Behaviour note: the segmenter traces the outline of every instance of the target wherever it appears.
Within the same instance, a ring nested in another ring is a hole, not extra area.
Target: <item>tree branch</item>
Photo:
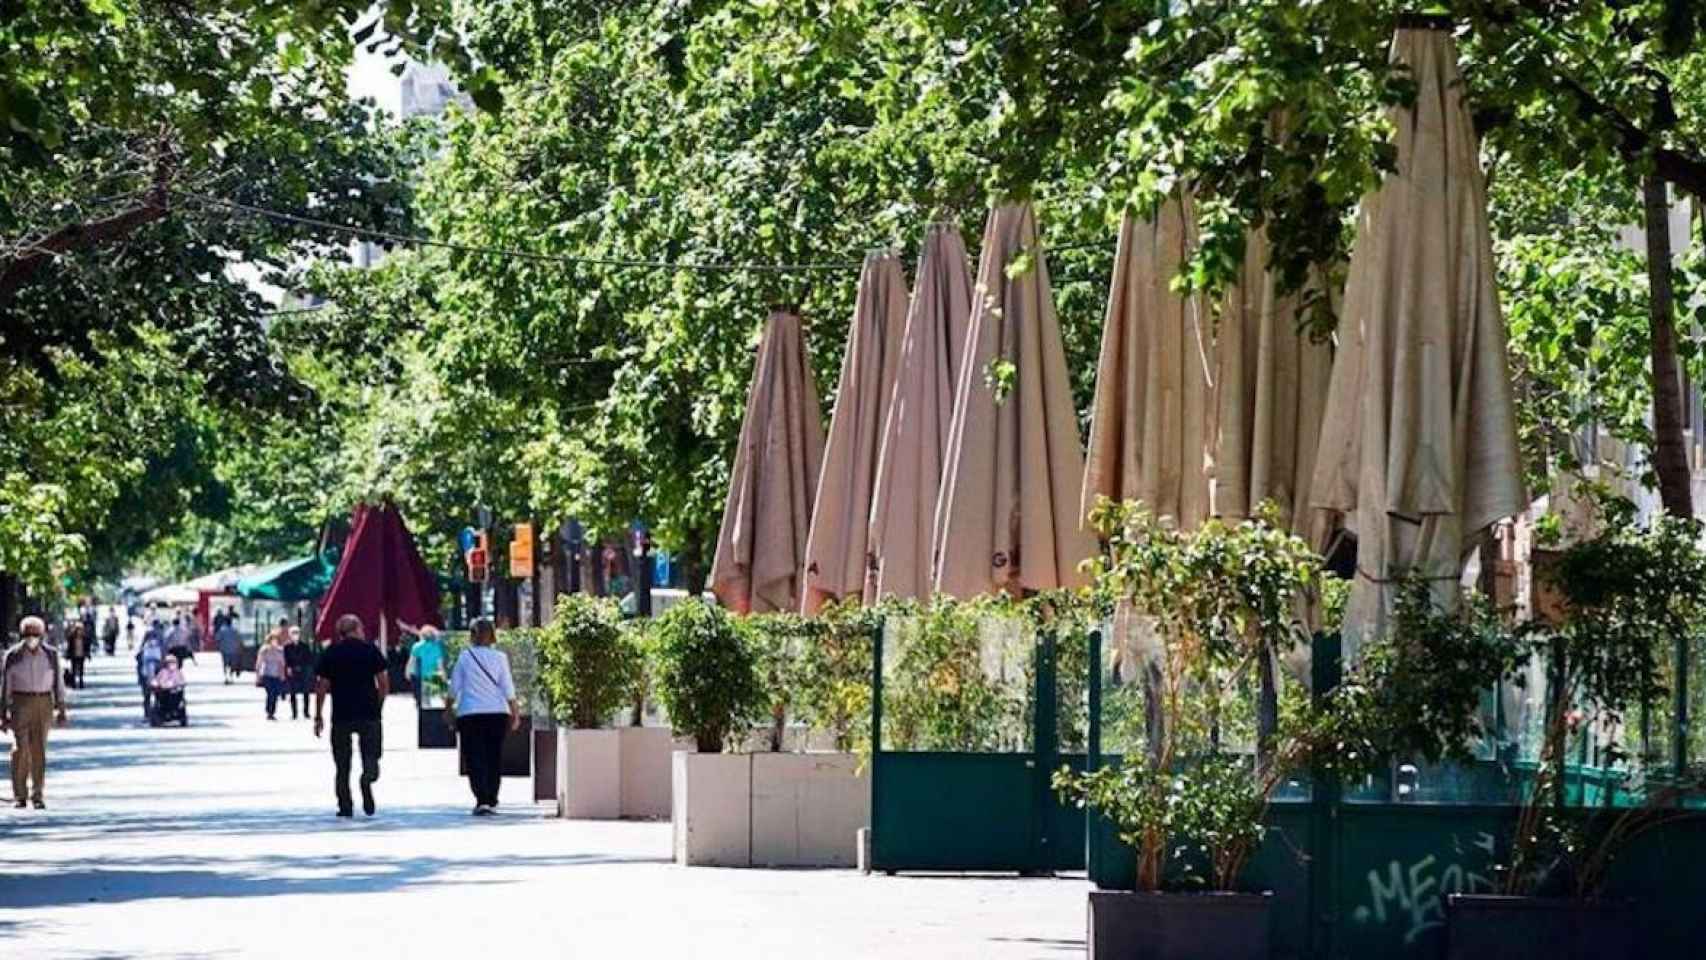
[[[169,186],[174,167],[169,146],[163,135],[155,155],[152,182],[139,205],[102,219],[65,225],[30,243],[0,267],[0,305],[8,304],[17,291],[35,278],[54,257],[119,241],[146,225],[162,219],[169,213]]]

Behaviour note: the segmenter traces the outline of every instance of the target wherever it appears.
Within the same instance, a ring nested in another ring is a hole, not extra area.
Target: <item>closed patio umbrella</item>
[[[1438,604],[1454,607],[1464,558],[1494,522],[1524,509],[1504,321],[1498,303],[1478,146],[1450,36],[1443,31],[1405,27],[1396,32],[1392,57],[1409,68],[1418,90],[1413,109],[1394,108],[1398,166],[1363,204],[1347,283],[1323,437],[1312,485],[1313,504],[1339,513],[1357,538],[1357,574],[1345,615],[1344,634],[1346,654],[1385,629],[1397,582],[1407,574],[1428,578]]]
[[[798,315],[782,310],[772,311],[759,346],[710,577],[710,588],[724,606],[739,613],[799,610],[801,600],[801,580],[805,564],[805,546],[822,458],[823,435],[818,397]]]
[[[362,622],[365,637],[373,643],[396,642],[405,627],[414,629],[424,625],[443,626],[437,582],[425,567],[397,507],[388,501],[382,504],[358,507],[354,527],[322,603],[315,634],[320,640],[334,640],[336,623],[345,614],[355,614]]]
[[[888,252],[874,252],[867,256],[861,275],[853,318],[850,328],[806,546],[806,566],[802,613],[815,613],[827,602],[848,596],[863,598],[871,508],[882,436],[895,380],[907,311],[905,278],[898,258]]]
[[[1224,299],[1215,337],[1216,376],[1215,455],[1210,493],[1212,515],[1230,519],[1248,518],[1266,500],[1280,510],[1280,524],[1318,548],[1325,547],[1325,519],[1308,505],[1309,489],[1320,441],[1331,368],[1331,349],[1300,328],[1302,295],[1284,294],[1268,269],[1269,251],[1265,232],[1257,230],[1248,234],[1242,278]]]
[[[1206,308],[1200,296],[1180,296],[1170,285],[1196,241],[1186,201],[1170,197],[1151,218],[1141,219],[1128,210],[1122,221],[1101,342],[1087,462],[1081,493],[1081,511],[1086,516],[1098,496],[1143,502],[1156,517],[1171,517],[1181,528],[1193,528],[1210,514],[1209,471],[1214,459],[1210,429],[1214,412]]]
[[[1095,543],[1079,521],[1079,493],[1084,471],[1083,453],[1046,263],[1030,204],[1015,202],[992,210],[986,224],[965,362],[960,369],[943,483],[934,527],[935,585],[939,593],[963,598],[1003,591],[1015,593],[1081,586],[1088,581],[1078,564],[1092,555]],[[1006,396],[996,396],[1005,377],[1001,365],[1010,365],[1012,377]]]
[[[926,232],[902,342],[892,399],[887,410],[871,510],[868,546],[870,558],[864,599],[870,603],[884,597],[926,599],[932,590],[932,528],[942,478],[958,372],[964,353],[972,300],[972,279],[965,247],[957,228],[950,224],[932,224]]]

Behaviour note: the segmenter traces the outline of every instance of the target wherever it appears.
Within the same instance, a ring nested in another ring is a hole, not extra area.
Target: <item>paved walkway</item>
[[[265,721],[257,687],[220,684],[216,654],[191,670],[188,729],[143,727],[129,657],[94,660],[87,690],[73,692],[72,725],[50,738],[47,811],[0,809],[0,958],[422,957],[801,958],[1057,958],[1083,954],[1084,882],[962,877],[864,877],[854,872],[688,869],[669,862],[669,824],[564,822],[527,803],[529,781],[506,779],[503,815],[476,821],[452,752],[415,750],[412,703],[400,696],[389,703],[378,817],[344,822],[333,817],[330,753],[305,721]]]

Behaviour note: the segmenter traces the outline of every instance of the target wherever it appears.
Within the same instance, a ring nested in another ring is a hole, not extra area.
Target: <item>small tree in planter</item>
[[[653,624],[650,655],[657,692],[677,733],[692,736],[700,752],[714,753],[723,750],[733,736],[745,730],[766,702],[752,643],[734,619],[723,610],[703,602],[689,600],[675,605]]]
[[[1300,729],[1264,730],[1255,759],[1224,752],[1224,737],[1250,696],[1251,680],[1300,639],[1293,612],[1319,575],[1319,561],[1303,541],[1274,526],[1270,510],[1244,523],[1209,522],[1193,533],[1182,533],[1152,517],[1142,505],[1101,502],[1091,516],[1108,548],[1095,573],[1098,590],[1146,623],[1157,641],[1148,668],[1154,720],[1140,749],[1127,754],[1120,765],[1080,775],[1063,768],[1055,777],[1056,789],[1110,818],[1138,855],[1137,894],[1092,894],[1090,940],[1092,956],[1266,956],[1267,898],[1181,898],[1163,893],[1189,888],[1231,892],[1263,834],[1267,799],[1286,773],[1308,759],[1311,739]]]
[[[576,729],[595,729],[605,726],[612,714],[630,700],[641,671],[641,654],[622,625],[621,611],[615,600],[568,593],[558,599],[551,622],[539,632],[537,653],[540,680],[556,719]]]
[[[1508,862],[1499,867],[1503,897],[1453,897],[1448,916],[1448,955],[1535,956],[1540,945],[1561,934],[1601,958],[1637,955],[1635,920],[1629,905],[1600,901],[1610,866],[1634,838],[1669,822],[1701,815],[1682,801],[1703,792],[1700,772],[1648,748],[1649,723],[1634,722],[1643,707],[1662,721],[1669,717],[1667,680],[1706,616],[1706,555],[1700,548],[1700,524],[1662,516],[1645,529],[1636,524],[1628,501],[1604,500],[1605,533],[1559,553],[1538,575],[1556,592],[1555,622],[1531,624],[1521,632],[1533,657],[1544,663],[1547,686],[1538,759],[1510,839]],[[1601,806],[1586,806],[1585,791],[1572,808],[1567,787],[1568,756],[1583,738],[1592,738],[1604,775]]]

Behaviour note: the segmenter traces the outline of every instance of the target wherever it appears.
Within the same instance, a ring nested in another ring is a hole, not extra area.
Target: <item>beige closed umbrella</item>
[[[1451,39],[1444,31],[1402,27],[1394,38],[1393,59],[1409,68],[1417,89],[1414,109],[1394,108],[1398,166],[1362,205],[1346,289],[1322,441],[1312,485],[1312,503],[1340,514],[1357,539],[1357,574],[1343,623],[1346,653],[1385,630],[1397,584],[1408,574],[1428,578],[1440,606],[1455,607],[1464,558],[1494,522],[1522,511],[1527,501],[1521,478],[1505,327],[1499,308],[1478,147]]]
[[[826,603],[845,597],[863,598],[872,502],[882,437],[893,390],[908,306],[904,274],[898,259],[892,253],[874,252],[867,256],[860,279],[853,318],[850,327],[807,543],[802,613],[815,613]]]
[[[1213,458],[1211,431],[1214,410],[1206,310],[1200,296],[1180,296],[1170,285],[1196,240],[1185,202],[1171,197],[1150,218],[1139,218],[1128,211],[1122,221],[1104,323],[1086,467],[1080,497],[1082,514],[1087,515],[1098,496],[1144,502],[1156,517],[1169,517],[1182,528],[1192,529],[1210,514],[1209,479]]]
[[[1309,506],[1309,493],[1325,413],[1332,357],[1329,345],[1315,340],[1301,326],[1302,292],[1283,293],[1268,267],[1270,252],[1264,230],[1249,233],[1241,279],[1225,296],[1215,329],[1216,393],[1215,454],[1210,486],[1211,514],[1229,519],[1250,517],[1264,501],[1278,507],[1280,524],[1320,549],[1326,538],[1324,517]]]
[[[869,522],[867,603],[888,597],[927,599],[932,591],[932,529],[944,467],[958,373],[964,354],[972,300],[972,278],[965,247],[957,228],[949,224],[933,224],[926,232],[906,322],[892,398],[888,407]]]
[[[710,578],[710,588],[724,606],[741,613],[798,610],[807,535],[822,458],[823,438],[819,401],[798,315],[779,309],[770,313],[756,358]]]
[[[961,598],[996,592],[1018,593],[1084,585],[1088,579],[1078,565],[1093,554],[1094,542],[1079,522],[1078,498],[1085,464],[1046,263],[1030,204],[1014,203],[992,210],[986,225],[965,360],[959,372],[943,482],[933,531],[936,591]],[[1011,372],[1006,396],[996,395]]]

